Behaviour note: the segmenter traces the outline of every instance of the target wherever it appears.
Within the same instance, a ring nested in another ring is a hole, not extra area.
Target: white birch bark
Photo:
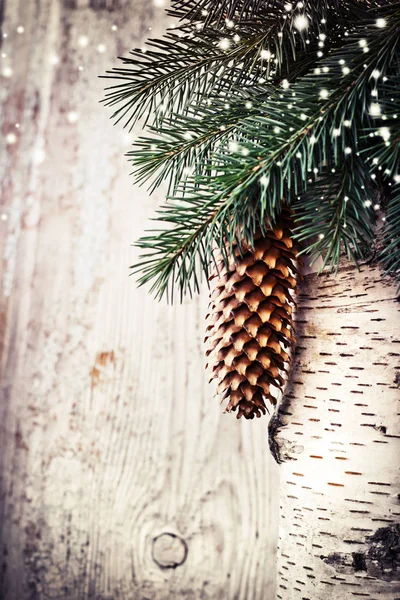
[[[342,268],[337,277],[309,275],[301,287],[297,317],[297,345],[290,382],[278,414],[281,425],[276,432],[277,450],[283,462],[281,466],[281,503],[277,598],[281,600],[323,600],[330,598],[341,600],[400,600],[400,541],[399,464],[400,432],[399,409],[400,357],[399,304],[396,298],[396,287],[389,279],[383,279],[378,268],[363,266],[359,271],[352,267]]]

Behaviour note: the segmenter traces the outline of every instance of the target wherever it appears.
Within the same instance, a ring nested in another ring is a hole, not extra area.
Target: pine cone
[[[258,232],[255,237],[254,249],[236,247],[228,269],[220,256],[211,278],[211,287],[209,313],[207,317],[207,332],[205,340],[209,346],[206,354],[212,358],[212,379],[217,378],[219,382],[217,393],[229,401],[226,407],[227,412],[238,410],[237,419],[244,415],[248,420],[266,413],[265,398],[269,399],[272,404],[276,404],[276,395],[271,394],[271,386],[282,391],[290,359],[289,351],[294,341],[294,334],[292,313],[294,302],[291,291],[296,290],[296,253],[291,236],[290,221],[287,216],[282,216],[278,224],[264,235]]]

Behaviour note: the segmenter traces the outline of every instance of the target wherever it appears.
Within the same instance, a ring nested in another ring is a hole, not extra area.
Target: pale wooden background
[[[1,367],[0,440],[0,596],[2,600],[71,599],[187,599],[274,600],[277,487],[277,469],[268,455],[267,420],[238,422],[215,402],[204,371],[202,337],[207,296],[172,307],[156,303],[127,276],[136,253],[130,246],[162,197],[161,192],[150,199],[143,189],[133,188],[124,154],[133,138],[111,124],[108,111],[98,103],[104,83],[96,77],[116,63],[116,56],[143,42],[150,32],[157,37],[169,21],[147,0],[6,0],[3,7],[3,31],[0,88],[0,176],[1,184],[0,237],[2,298],[0,328]],[[163,569],[157,563],[173,565],[183,559],[181,537],[189,550],[181,567]],[[166,532],[180,536],[176,538],[154,538]]]

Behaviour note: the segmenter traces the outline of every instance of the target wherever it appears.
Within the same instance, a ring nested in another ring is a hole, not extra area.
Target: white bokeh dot
[[[11,132],[6,135],[6,141],[7,145],[14,145],[17,141],[17,137],[15,133]]]
[[[86,36],[83,35],[78,38],[78,44],[81,48],[85,48],[88,46],[89,42],[89,38]]]
[[[67,121],[71,124],[75,124],[79,119],[79,113],[78,113],[75,111],[69,111],[67,115]]]
[[[9,78],[13,75],[13,71],[11,67],[7,66],[2,69],[2,73],[3,77],[8,78]]]

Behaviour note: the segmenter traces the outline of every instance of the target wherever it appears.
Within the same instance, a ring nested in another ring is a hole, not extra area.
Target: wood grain
[[[11,78],[2,77],[0,92],[1,193],[0,250],[2,256],[0,449],[0,596],[2,600],[65,599],[187,599],[271,600],[274,596],[277,495],[277,471],[268,454],[266,421],[238,422],[215,405],[204,371],[202,337],[207,294],[173,307],[156,303],[128,277],[128,267],[136,257],[131,245],[164,193],[149,198],[145,191],[132,186],[124,154],[138,131],[128,135],[110,124],[108,111],[98,104],[104,83],[96,77],[115,64],[115,57],[142,43],[149,33],[155,37],[166,27],[162,12],[145,0],[94,1],[6,0],[4,14],[3,65],[14,69]],[[16,133],[16,143],[5,144],[9,132]],[[22,35],[15,32],[20,24],[26,29]],[[161,534],[170,534],[170,548]],[[179,539],[188,551],[182,555]]]

